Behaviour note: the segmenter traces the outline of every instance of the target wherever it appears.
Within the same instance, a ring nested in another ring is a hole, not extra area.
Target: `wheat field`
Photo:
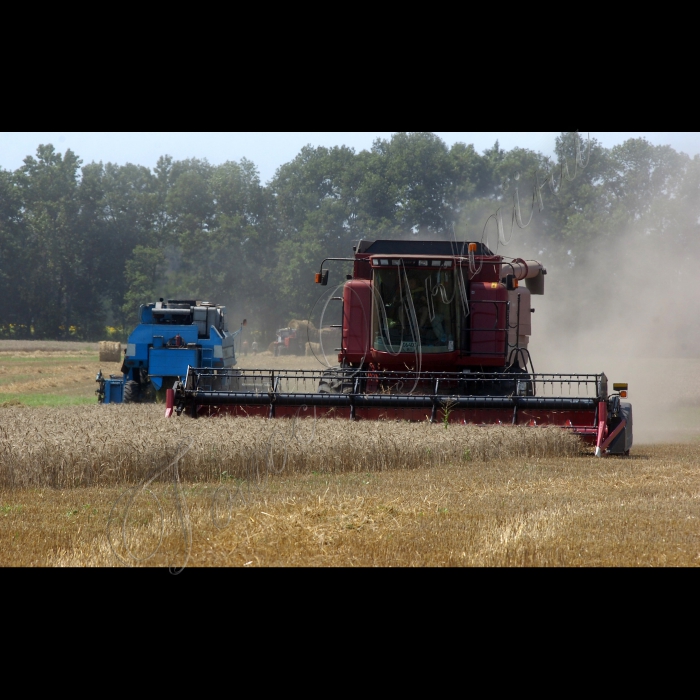
[[[189,482],[219,480],[223,471],[231,478],[243,479],[261,475],[362,472],[425,468],[455,462],[490,461],[511,457],[553,457],[578,455],[584,448],[577,437],[556,427],[544,427],[534,430],[526,427],[466,426],[423,423],[356,421],[313,418],[313,408],[297,420],[230,417],[192,419],[185,416],[165,418],[162,405],[111,405],[32,409],[7,405],[0,414],[0,488],[71,488],[135,484],[187,446],[188,450],[180,462],[180,470]]]
[[[700,444],[636,446],[630,458],[594,459],[575,437],[557,428],[512,428],[309,419],[269,421],[255,418],[166,419],[160,406],[113,405],[52,408],[0,408],[0,564],[7,566],[205,566],[697,566],[700,561]]]
[[[661,375],[650,373],[644,364],[632,380],[636,440],[630,458],[595,459],[577,439],[558,428],[492,427],[314,419],[307,410],[296,420],[164,417],[162,406],[96,404],[95,372],[117,373],[119,366],[99,362],[97,344],[1,341],[0,358],[0,566],[188,566],[697,566],[700,562],[700,427],[696,383],[698,361],[685,360],[670,364]],[[314,358],[259,355],[239,357],[240,367],[319,367]]]

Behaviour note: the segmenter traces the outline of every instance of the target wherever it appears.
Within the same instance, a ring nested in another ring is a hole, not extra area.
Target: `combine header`
[[[627,384],[614,384],[610,395],[605,374],[535,374],[528,348],[531,325],[531,295],[543,295],[546,271],[540,262],[503,258],[480,243],[378,240],[358,242],[353,261],[353,274],[330,299],[342,304],[341,347],[336,349],[339,365],[323,369],[290,371],[189,368],[186,378],[168,392],[166,413],[185,413],[194,417],[224,413],[273,417],[294,416],[313,408],[314,415],[364,419],[390,419],[443,421],[470,424],[555,425],[572,431],[596,446],[596,454],[627,454],[632,444],[632,406],[620,400],[627,397]],[[315,279],[326,286],[329,272],[322,266]],[[332,350],[323,347],[324,358]]]

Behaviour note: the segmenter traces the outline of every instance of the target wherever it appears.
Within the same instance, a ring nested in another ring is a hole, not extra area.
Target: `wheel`
[[[324,372],[319,383],[318,389],[318,393],[325,394],[350,394],[353,390],[353,382],[352,378],[344,376],[344,372],[340,371],[330,371]]]
[[[123,403],[140,403],[140,387],[139,383],[133,380],[129,380],[124,384],[123,397]]]
[[[535,390],[534,383],[531,376],[526,370],[522,368],[516,363],[510,367],[505,369],[506,373],[523,375],[522,379],[519,378],[514,381],[512,380],[504,383],[508,392],[506,392],[521,396],[535,396]]]

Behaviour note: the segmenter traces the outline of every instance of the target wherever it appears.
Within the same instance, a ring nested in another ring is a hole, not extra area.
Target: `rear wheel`
[[[139,383],[133,380],[127,380],[124,386],[123,395],[123,403],[136,403],[140,402],[140,387]]]
[[[141,381],[129,380],[124,384],[123,399],[123,403],[155,403],[157,399],[157,392],[155,387],[143,370],[140,375]]]

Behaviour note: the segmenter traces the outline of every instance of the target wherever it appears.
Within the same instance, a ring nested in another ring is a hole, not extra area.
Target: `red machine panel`
[[[472,356],[482,356],[500,360],[505,357],[507,335],[506,330],[506,306],[508,299],[508,293],[504,285],[496,282],[472,282],[470,286],[469,343],[469,350]]]
[[[485,256],[477,260],[471,265],[467,262],[462,262],[461,265],[465,279],[469,279],[473,282],[496,282],[500,281],[501,275],[501,256]]]
[[[369,352],[370,344],[371,310],[371,281],[363,279],[353,279],[345,283],[343,293],[343,315],[342,346],[345,352],[346,360],[351,363],[364,362]]]
[[[369,258],[356,258],[354,262],[354,272],[353,277],[357,279],[371,279],[371,268]]]

